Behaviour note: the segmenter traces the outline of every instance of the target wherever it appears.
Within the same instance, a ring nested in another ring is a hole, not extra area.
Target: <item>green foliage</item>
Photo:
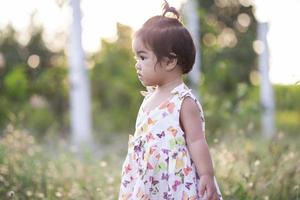
[[[216,136],[221,136],[225,130],[236,129],[240,127],[246,127],[247,132],[260,129],[260,115],[261,109],[259,101],[259,90],[250,79],[250,73],[256,69],[256,56],[252,48],[252,44],[256,36],[256,23],[251,6],[242,5],[240,1],[215,1],[201,0],[199,10],[201,29],[201,47],[202,69],[200,90],[201,98],[206,118],[208,138],[210,140]],[[42,38],[43,29],[38,27],[33,30],[29,42],[25,45],[21,45],[17,40],[17,34],[13,28],[8,26],[0,32],[0,53],[4,56],[5,66],[0,68],[0,133],[8,123],[20,128],[28,129],[41,139],[51,131],[66,137],[69,130],[69,89],[66,58],[63,52],[52,52],[46,46]],[[91,82],[93,123],[95,132],[97,136],[104,133],[126,133],[134,131],[134,124],[138,110],[143,97],[138,92],[144,89],[137,79],[134,67],[135,62],[131,48],[131,41],[132,31],[128,26],[117,24],[117,37],[115,41],[102,40],[100,51],[89,57],[90,68],[89,73]],[[299,111],[300,100],[298,86],[293,87],[285,86],[275,86],[276,114],[276,120],[278,132],[293,133],[298,133],[300,116]],[[40,59],[39,65],[35,68],[30,67],[27,61],[30,55],[37,55]],[[241,26],[240,21],[249,19],[249,24]],[[37,99],[39,103],[34,103]]]
[[[223,2],[223,6],[218,5],[216,2],[203,0],[200,3],[201,38],[202,66],[205,78],[204,83],[205,87],[209,88],[221,95],[232,94],[237,90],[237,84],[240,83],[250,84],[249,73],[255,69],[256,63],[255,64],[256,56],[252,48],[252,44],[256,36],[256,21],[253,15],[251,6],[245,7],[238,2],[240,1],[233,1]],[[249,25],[244,27],[240,25],[238,19],[242,13],[250,21]]]
[[[277,135],[273,140],[269,141],[262,139],[260,135],[255,134],[247,137],[243,134],[238,134],[233,137],[235,138],[228,137],[211,149],[215,161],[216,171],[225,199],[295,199],[299,190],[299,172],[297,174],[299,162],[299,142],[293,143],[294,138],[286,136],[282,134]]]
[[[67,200],[92,199],[117,199],[120,183],[121,164],[124,159],[124,153],[115,158],[110,157],[116,153],[117,146],[113,146],[108,152],[106,160],[94,158],[90,153],[80,159],[75,154],[68,151],[64,148],[56,148],[50,152],[43,146],[38,145],[30,134],[9,128],[4,136],[0,141],[0,199],[63,199]],[[214,163],[216,176],[224,199],[241,200],[251,200],[270,199],[274,200],[291,199],[296,199],[299,192],[300,179],[299,175],[299,146],[299,136],[295,138],[284,134],[280,134],[271,141],[266,141],[256,134],[248,136],[239,131],[235,133],[229,133],[227,138],[221,140],[216,137],[210,149]],[[9,194],[13,194],[13,198],[9,198]]]
[[[259,92],[258,88],[249,86],[242,83],[237,86],[238,89],[234,95],[235,97],[233,101],[229,98],[220,98],[219,96],[212,93],[205,88],[201,90],[201,94],[203,94],[202,99],[204,109],[204,113],[206,118],[206,123],[208,138],[213,138],[216,136],[220,137],[224,135],[224,131],[233,129],[237,129],[244,126],[248,133],[254,130],[259,130],[260,124],[260,117],[261,112],[259,100]]]
[[[68,123],[67,116],[69,108],[69,86],[67,78],[67,72],[68,72],[66,67],[62,67],[56,66],[58,67],[53,67],[46,70],[42,73],[40,75],[35,81],[32,88],[35,93],[45,98],[49,106],[48,110],[43,112],[50,112],[54,116],[54,120],[59,124],[60,129],[64,129],[68,127]],[[49,125],[52,121],[48,121]]]
[[[300,93],[300,86],[296,85],[287,86],[285,85],[277,85],[274,87],[274,91],[276,98],[276,123],[279,128],[280,126],[280,131],[286,132],[289,134],[293,134],[297,135],[299,134],[300,126]]]
[[[131,35],[132,33],[130,28],[119,23],[117,27],[118,31],[118,39],[114,42],[102,41],[102,45],[101,51],[93,56],[93,58],[96,62],[94,67],[91,72],[92,91],[93,101],[93,112],[95,128],[103,132],[121,132],[129,130],[133,130],[136,114],[142,99],[142,97],[138,91],[143,89],[136,76],[134,65],[135,63],[131,49]]]
[[[69,88],[66,64],[62,61],[56,62],[60,60],[65,60],[64,54],[60,53],[54,53],[47,49],[42,39],[43,29],[39,28],[33,30],[31,38],[26,46],[22,46],[17,42],[15,31],[10,26],[4,34],[2,34],[0,46],[2,54],[6,62],[6,66],[0,69],[0,75],[6,79],[0,79],[0,89],[1,103],[0,126],[2,123],[2,129],[7,123],[11,123],[17,127],[29,129],[41,138],[47,134],[50,127],[57,127],[56,132],[67,133],[69,128]],[[131,38],[132,30],[126,26],[118,24],[118,36],[116,41],[110,42],[102,40],[102,50],[88,59],[94,64],[89,72],[91,78],[93,123],[97,133],[120,132],[125,132],[132,131],[137,111],[142,99],[139,91],[143,89],[136,76],[133,55],[131,48]],[[39,65],[35,68],[30,67],[27,62],[30,55],[37,55],[40,59]],[[42,105],[35,105],[35,99],[42,101]],[[13,96],[15,101],[11,102]]]
[[[202,71],[201,94],[203,97],[203,103],[208,115],[208,123],[214,123],[211,127],[215,127],[214,133],[217,128],[227,124],[233,115],[240,115],[245,113],[247,109],[250,113],[257,112],[258,107],[255,99],[249,100],[247,99],[253,89],[250,79],[250,72],[256,69],[256,55],[252,48],[252,44],[256,36],[256,21],[253,15],[251,6],[247,7],[243,6],[239,1],[218,1],[200,0],[200,7],[201,39],[201,67]],[[242,26],[238,20],[242,13],[243,17],[249,20],[249,24]],[[246,105],[251,106],[243,108],[241,105]],[[217,117],[214,113],[218,113]],[[250,101],[254,101],[252,104]]]
[[[300,102],[300,86],[298,85],[276,85],[274,89],[275,90],[274,92],[278,98],[276,100],[276,105],[278,109],[291,110],[296,110],[300,111],[300,104],[294,102]]]
[[[27,78],[26,76],[24,67],[20,66],[21,67],[17,67],[11,71],[5,76],[4,81],[4,89],[7,94],[7,97],[11,100],[16,101],[14,102],[21,101],[21,102],[24,101],[28,96],[28,91],[29,87]]]
[[[16,40],[17,34],[13,27],[11,26],[7,26],[6,28],[0,31],[0,53],[3,54],[5,61],[5,67],[0,69],[0,74],[1,80],[11,68],[13,68],[21,63],[26,63],[25,60],[26,62],[25,48]],[[1,89],[1,84],[0,87]]]
[[[224,131],[236,128],[244,127],[247,133],[256,130],[260,130],[260,128],[262,109],[260,104],[259,87],[249,86],[245,84],[239,84],[235,99],[230,102],[230,99],[224,98],[219,101],[219,97],[212,94],[204,88],[200,91],[203,95],[202,99],[207,125],[207,131],[209,139],[218,136],[218,137],[222,136]],[[277,132],[282,132],[286,134],[296,135],[299,134],[300,124],[300,86],[293,86],[273,85],[275,105],[275,121]]]
[[[260,128],[260,119],[259,88],[251,82],[250,73],[257,69],[256,56],[251,46],[256,36],[256,23],[251,6],[244,6],[238,0],[228,1],[217,1],[201,0],[200,4],[202,69],[201,95],[207,124],[207,138],[212,147],[211,151],[215,162],[216,173],[225,199],[269,199],[276,200],[297,198],[299,193],[299,163],[300,95],[299,86],[275,86],[277,136],[271,141],[265,141],[255,134]],[[33,31],[29,42],[24,46],[17,41],[17,34],[13,28],[9,26],[0,32],[0,53],[5,58],[4,66],[0,66],[0,129],[5,135],[0,141],[0,199],[8,199],[14,194],[13,199],[116,199],[118,194],[121,167],[119,163],[123,158],[118,158],[111,162],[88,159],[80,160],[73,154],[64,150],[56,152],[49,152],[36,143],[32,135],[39,139],[53,133],[58,135],[67,132],[69,122],[68,106],[69,87],[64,52],[51,52],[42,40],[43,29],[39,28]],[[89,58],[89,63],[94,63],[89,73],[91,79],[93,124],[97,134],[129,132],[133,131],[136,116],[142,97],[138,92],[144,89],[137,79],[134,67],[135,63],[131,49],[131,39],[132,31],[129,27],[119,24],[117,26],[118,33],[116,41],[102,41],[101,50]],[[30,67],[27,62],[30,55],[38,55],[41,61],[36,68]],[[30,130],[31,135],[18,130],[2,131],[9,123],[22,130]],[[250,18],[250,24],[243,26],[238,22],[242,13],[245,20]],[[109,151],[108,158],[115,151]]]
[[[85,158],[80,159],[70,152],[61,149],[58,153],[52,154],[48,152],[35,142],[34,138],[30,135],[21,131],[11,129],[7,131],[5,137],[0,140],[0,199],[12,199],[16,200],[23,199],[63,199],[67,200],[96,199],[117,199],[119,180],[119,169],[113,169],[108,165],[108,161],[98,161]]]
[[[27,105],[24,109],[24,113],[29,114],[30,112],[30,116],[26,116],[21,123],[26,124],[26,129],[27,129],[31,130],[36,139],[42,139],[48,134],[50,134],[48,130],[52,127],[56,127],[58,126],[57,121],[54,114],[48,106],[38,107],[34,108],[30,105]]]
[[[42,37],[43,33],[43,29],[38,27],[33,28],[31,37],[26,45],[21,45],[17,39],[18,35],[11,25],[0,31],[0,53],[3,58],[3,66],[0,67],[0,133],[8,123],[13,124],[17,127],[33,130],[31,131],[40,133],[35,134],[42,138],[46,133],[46,130],[54,124],[58,124],[57,131],[66,129],[68,123],[66,117],[68,106],[68,98],[67,70],[63,61],[65,58],[62,52],[53,52],[48,49],[45,44]],[[31,67],[28,59],[33,55],[38,59],[37,66]],[[45,102],[40,105],[35,105],[34,101],[37,97]]]

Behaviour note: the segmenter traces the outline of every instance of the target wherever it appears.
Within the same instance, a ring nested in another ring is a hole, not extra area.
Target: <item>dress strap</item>
[[[193,91],[184,84],[181,85],[177,87],[172,91],[178,98],[175,98],[175,102],[176,100],[177,102],[179,112],[181,109],[183,100],[187,97],[189,97],[193,99],[198,106],[198,107],[203,124],[203,131],[205,131],[205,121],[203,109],[201,103],[199,101],[192,92]]]

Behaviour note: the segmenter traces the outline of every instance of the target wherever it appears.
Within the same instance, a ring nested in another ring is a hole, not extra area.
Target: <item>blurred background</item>
[[[151,16],[161,14],[163,1],[130,0],[126,1],[116,0],[105,1],[87,0],[29,0],[25,1],[9,0],[0,0],[0,199],[117,199],[120,183],[121,167],[127,152],[128,134],[134,134],[135,119],[142,99],[140,91],[145,90],[136,77],[135,64],[131,47],[132,34]],[[300,33],[299,18],[300,2],[296,0],[279,1],[261,0],[169,0],[169,4],[180,11],[183,22],[193,35],[198,51],[194,70],[185,78],[187,83],[199,97],[204,109],[206,120],[206,135],[213,159],[217,178],[225,199],[260,199],[267,200],[298,199],[300,190],[299,134],[300,130],[300,61],[299,57]]]

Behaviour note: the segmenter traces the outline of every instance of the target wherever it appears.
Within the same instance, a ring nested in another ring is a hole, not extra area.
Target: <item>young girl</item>
[[[189,89],[183,82],[183,75],[191,71],[195,58],[195,47],[190,34],[180,21],[178,12],[166,3],[163,15],[153,17],[146,21],[142,27],[135,33],[133,41],[133,49],[137,58],[136,69],[139,80],[149,91],[142,93],[145,97],[138,114],[136,122],[136,130],[134,136],[130,135],[128,145],[128,153],[123,165],[119,198],[123,200],[164,200],[200,200],[204,199],[213,200],[222,199],[214,175],[213,167],[204,132],[204,118],[201,106]],[[176,18],[166,16],[166,14],[173,14]]]

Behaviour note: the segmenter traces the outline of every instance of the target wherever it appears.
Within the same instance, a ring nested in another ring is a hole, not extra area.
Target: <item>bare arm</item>
[[[205,137],[205,133],[203,132],[203,128],[204,124],[201,118],[200,112],[198,106],[192,98],[188,97],[183,100],[180,116],[180,120],[181,124],[186,136],[187,145],[193,161],[197,169],[198,174],[201,175],[207,174],[214,175],[212,162],[207,143]]]
[[[213,166],[211,158],[209,151],[208,145],[205,138],[205,134],[203,130],[204,123],[202,120],[200,111],[196,102],[190,97],[186,97],[183,101],[181,110],[180,115],[180,122],[186,136],[187,145],[192,159],[196,167],[198,175],[200,176],[199,192],[202,197],[205,191],[207,192],[207,200],[216,200],[220,198],[217,192],[216,186],[214,183],[214,173]]]

